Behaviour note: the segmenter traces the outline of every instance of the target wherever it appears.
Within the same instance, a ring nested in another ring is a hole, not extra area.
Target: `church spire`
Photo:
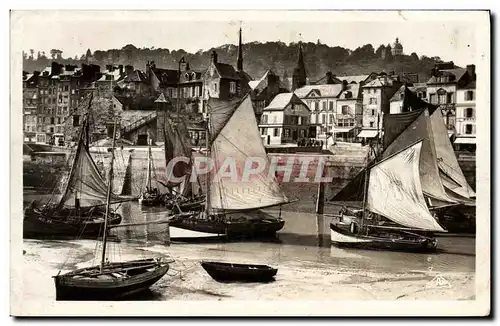
[[[306,78],[307,80],[306,72],[303,55],[302,47],[302,43],[300,41],[299,45],[299,49],[297,65],[295,69],[294,70],[292,78],[292,90],[294,90],[303,86],[306,85]]]
[[[243,71],[243,66],[242,41],[242,30],[240,26],[239,33],[239,42],[238,53],[237,66],[237,70],[239,71]]]

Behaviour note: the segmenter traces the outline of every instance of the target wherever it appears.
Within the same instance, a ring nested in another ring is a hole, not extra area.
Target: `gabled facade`
[[[365,140],[378,138],[382,129],[382,123],[384,114],[389,114],[390,110],[390,100],[402,85],[401,81],[392,79],[387,74],[381,73],[377,78],[362,86],[363,108],[362,130],[357,137]]]
[[[322,85],[307,85],[295,90],[294,93],[299,98],[307,105],[311,113],[311,124],[316,125],[316,138],[325,142],[332,134],[334,127],[337,104],[337,100],[343,89],[347,85],[343,84],[326,84]]]
[[[264,145],[297,144],[302,141],[306,141],[310,135],[310,111],[306,104],[293,93],[282,93],[275,96],[269,105],[264,108],[259,127]]]

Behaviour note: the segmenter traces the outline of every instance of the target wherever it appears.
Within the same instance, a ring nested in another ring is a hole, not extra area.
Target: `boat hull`
[[[421,240],[399,239],[371,236],[364,236],[352,233],[349,229],[349,225],[345,223],[335,223],[330,223],[331,243],[335,246],[345,248],[355,248],[373,250],[388,250],[397,251],[420,252],[431,252],[436,251],[436,244],[423,238]]]
[[[274,280],[274,276],[277,274],[277,270],[268,266],[262,265],[255,265],[237,264],[214,262],[201,262],[202,266],[213,279],[219,282],[269,282]]]
[[[102,279],[96,278],[92,279],[87,277],[75,278],[74,276],[84,271],[99,269],[99,266],[81,269],[62,275],[55,276],[54,279],[56,290],[56,300],[109,300],[125,298],[147,290],[154,284],[160,280],[169,270],[169,265],[165,263],[151,267],[149,271],[145,266],[144,271],[139,269],[140,273],[122,279],[110,277]],[[144,260],[144,266],[151,265],[152,260]],[[116,263],[112,265],[117,265],[121,264],[125,266],[134,262]]]
[[[187,217],[182,217],[171,222],[169,227],[198,232],[203,237],[226,237],[230,238],[241,237],[253,237],[272,236],[284,227],[285,221],[280,218],[276,218],[266,214],[266,217],[256,218],[251,217],[252,212],[243,212],[226,214],[231,218],[226,218],[222,217],[218,219],[216,218],[209,219],[199,217],[204,213],[200,212]],[[176,240],[174,233],[170,236],[172,240]],[[259,216],[263,213],[259,211]],[[178,238],[178,240],[183,240],[183,238]],[[234,217],[240,217],[239,219]]]
[[[104,227],[104,214],[99,213],[91,217],[81,216],[67,216],[63,218],[60,216],[54,216],[41,212],[37,212],[28,208],[24,213],[23,228],[23,237],[55,236],[93,236],[101,234]],[[112,212],[108,218],[108,224],[113,225],[120,224],[122,219],[121,215]]]

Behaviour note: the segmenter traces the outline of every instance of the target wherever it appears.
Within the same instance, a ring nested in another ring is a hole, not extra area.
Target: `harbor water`
[[[152,287],[150,291],[134,298],[138,300],[191,300],[308,299],[312,300],[433,299],[475,299],[475,235],[447,235],[438,238],[439,253],[426,254],[348,249],[340,249],[330,245],[329,224],[332,218],[328,214],[336,213],[340,207],[329,205],[325,208],[325,215],[314,214],[314,185],[296,185],[284,187],[290,195],[294,194],[303,198],[299,202],[283,206],[281,212],[277,209],[267,210],[274,215],[280,215],[286,222],[284,228],[279,231],[276,238],[263,240],[211,241],[192,243],[168,241],[167,225],[161,224],[123,227],[115,229],[107,250],[111,261],[145,258],[160,255],[174,260],[167,275]],[[66,271],[99,263],[101,243],[88,239],[74,240],[24,239],[24,265],[23,275],[25,299],[54,300],[56,291],[51,276],[58,274],[59,269]],[[275,282],[264,284],[228,284],[215,282],[200,266],[201,260],[210,260],[243,263],[267,264],[279,268]],[[142,207],[135,201],[120,204],[118,208],[123,217],[122,223],[133,223],[157,220],[167,217],[167,212],[161,207]],[[24,201],[28,202],[34,198],[42,198],[34,194],[25,194]],[[327,197],[336,189],[329,189]]]

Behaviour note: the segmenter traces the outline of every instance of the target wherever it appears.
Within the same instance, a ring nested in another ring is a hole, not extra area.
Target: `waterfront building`
[[[451,136],[457,133],[456,126],[456,115],[457,89],[465,87],[474,79],[475,71],[474,65],[467,66],[467,69],[459,68],[456,67],[453,62],[437,64],[432,70],[432,76],[427,82],[427,90],[429,101],[432,104],[439,105],[448,130],[449,135]]]
[[[466,150],[475,152],[476,146],[476,80],[475,66],[470,64],[467,68],[467,73],[469,77],[469,82],[466,84],[459,83],[457,87],[456,106],[456,122],[455,126],[456,136],[454,142],[455,150]]]
[[[262,139],[265,145],[269,145],[296,144],[309,138],[310,134],[310,111],[306,104],[294,93],[281,93],[276,95],[269,105],[264,108],[259,127]]]
[[[366,84],[362,86],[362,97],[363,101],[362,118],[362,131],[356,136],[364,141],[376,139],[380,137],[382,128],[383,115],[390,113],[390,99],[394,94],[403,84],[397,79],[393,79],[384,73],[380,73],[379,76]]]

